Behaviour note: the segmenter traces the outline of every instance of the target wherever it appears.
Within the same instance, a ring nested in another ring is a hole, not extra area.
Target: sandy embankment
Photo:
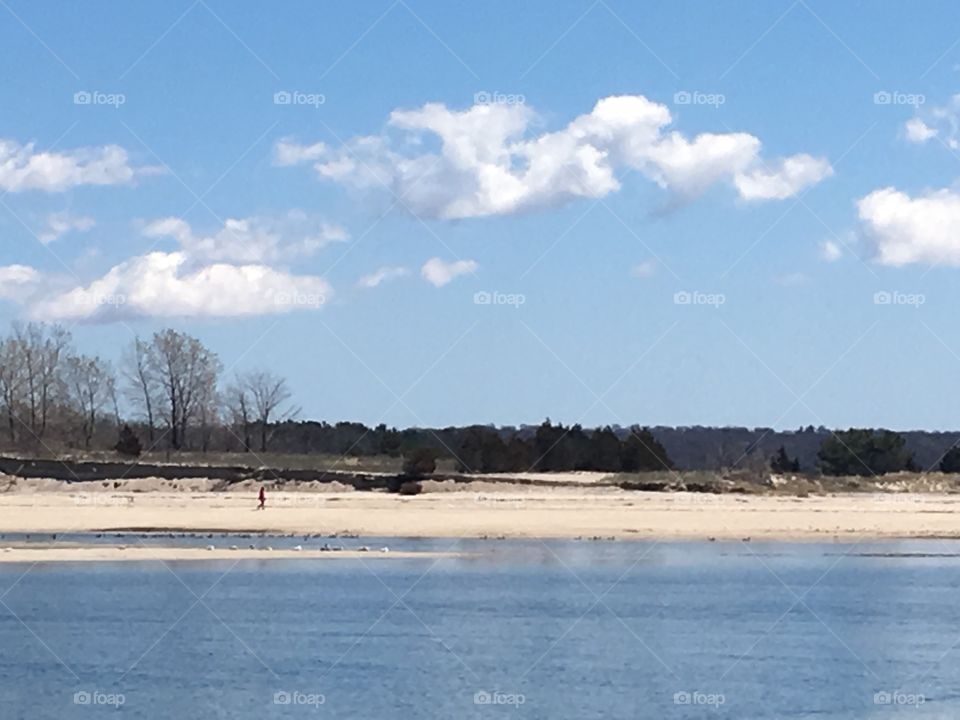
[[[0,492],[0,533],[134,532],[159,531],[259,533],[423,537],[682,539],[777,539],[816,540],[873,538],[960,537],[960,494],[857,494],[798,497],[634,492],[611,487],[573,487],[551,488],[478,483],[407,497],[377,492],[354,492],[330,487],[286,492],[268,488],[268,509],[257,511],[255,487],[237,487],[225,492],[207,492],[201,480],[161,486],[152,481],[71,484],[20,480]]]

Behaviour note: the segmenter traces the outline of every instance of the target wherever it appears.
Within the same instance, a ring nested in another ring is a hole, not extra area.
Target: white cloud
[[[822,259],[828,262],[833,262],[840,259],[842,256],[842,250],[840,245],[836,242],[828,240],[821,243],[820,252]]]
[[[906,122],[904,128],[906,140],[920,145],[935,137],[941,140],[948,147],[952,149],[960,149],[960,94],[954,94],[944,105],[927,108],[918,108],[918,115]]]
[[[31,267],[20,265],[11,265],[7,266],[0,266],[0,299],[22,302],[33,292],[37,284],[41,279],[40,273]]]
[[[758,200],[785,199],[795,195],[804,188],[818,183],[834,173],[828,161],[804,154],[800,154],[785,159],[776,164],[775,168],[759,167],[744,173],[739,173],[735,178],[735,183],[742,197],[748,200]]]
[[[960,224],[960,194],[952,190],[944,189],[927,193],[918,197],[912,197],[892,187],[875,190],[859,200],[857,206],[864,233],[875,249],[875,258],[879,263],[896,267],[916,263],[924,263],[960,266],[960,235],[956,232]]]
[[[317,309],[332,297],[332,288],[321,277],[297,276],[262,265],[233,265],[217,263],[191,271],[187,255],[182,252],[154,252],[133,258],[114,267],[104,276],[84,287],[79,287],[32,302],[27,311],[32,318],[50,320],[109,320],[122,317],[237,317],[284,313],[299,309]]]
[[[630,273],[633,277],[640,278],[646,278],[652,276],[656,269],[656,263],[652,260],[647,260],[632,267]]]
[[[131,183],[137,175],[160,172],[156,167],[144,167],[138,168],[131,166],[126,150],[116,145],[84,148],[61,152],[36,151],[33,143],[22,145],[15,141],[0,139],[0,189],[9,192],[18,192],[30,190],[57,192],[84,185],[113,185]]]
[[[445,286],[461,275],[474,273],[480,266],[473,260],[463,260],[448,262],[436,257],[427,261],[421,268],[421,274],[424,279],[436,287]]]
[[[8,276],[21,284],[15,293],[0,295],[25,305],[25,314],[34,319],[78,321],[108,321],[126,317],[237,317],[283,313],[301,309],[318,309],[334,295],[329,283],[319,276],[297,275],[271,265],[276,262],[298,258],[310,254],[327,243],[346,239],[346,231],[308,217],[304,212],[293,211],[278,219],[258,217],[227,220],[222,228],[210,235],[197,234],[182,218],[164,218],[148,224],[143,231],[147,237],[172,239],[178,246],[177,250],[152,252],[126,259],[89,284],[77,285],[68,278],[42,274],[19,265],[0,269],[0,284]]]
[[[73,216],[67,211],[50,214],[47,218],[45,227],[36,235],[42,244],[50,244],[71,231],[85,232],[93,228],[96,224],[94,218],[87,216]]]
[[[364,288],[373,288],[378,286],[383,282],[405,276],[409,273],[408,269],[403,267],[381,267],[373,272],[360,278],[358,282],[358,286]]]
[[[325,155],[327,151],[327,146],[322,142],[309,146],[302,146],[287,140],[280,140],[276,145],[274,149],[274,163],[279,166],[288,166],[297,164],[308,161],[317,160]]]
[[[293,211],[279,219],[256,216],[244,219],[227,219],[222,227],[210,235],[197,235],[183,219],[170,217],[149,223],[143,231],[146,236],[154,238],[173,238],[194,261],[224,261],[246,263],[268,263],[287,260],[312,254],[329,243],[347,240],[350,236],[342,228],[311,218],[299,211]]]
[[[761,141],[748,133],[701,134],[690,138],[676,131],[664,132],[673,121],[667,107],[638,95],[601,98],[590,113],[577,117],[560,131],[530,134],[535,115],[526,105],[480,104],[459,112],[434,102],[412,111],[393,111],[386,135],[352,138],[344,148],[332,149],[321,143],[303,146],[286,139],[275,147],[275,162],[283,166],[310,162],[321,177],[361,191],[388,188],[416,215],[453,219],[512,213],[559,204],[575,198],[600,198],[621,188],[615,171],[634,168],[667,190],[691,198],[719,181],[731,182],[743,198],[750,200],[783,199],[828,176],[832,171],[827,161],[802,154],[765,163],[760,156]],[[429,139],[440,142],[436,152],[423,151]]]
[[[938,130],[930,127],[922,120],[918,118],[914,118],[906,122],[905,126],[906,136],[910,142],[921,144],[934,137],[938,134]]]

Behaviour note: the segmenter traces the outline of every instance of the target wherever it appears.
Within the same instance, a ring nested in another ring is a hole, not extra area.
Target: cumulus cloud
[[[913,118],[905,123],[905,128],[906,138],[911,142],[919,144],[924,143],[938,134],[938,130],[930,127],[922,120],[918,118]]]
[[[177,250],[152,252],[120,262],[99,278],[79,287],[68,278],[47,276],[19,265],[0,269],[0,284],[14,288],[19,281],[17,292],[0,290],[0,296],[25,305],[25,314],[34,319],[77,321],[108,321],[124,318],[149,317],[238,317],[283,313],[304,309],[318,309],[334,295],[331,286],[322,277],[295,274],[272,265],[280,260],[302,257],[329,243],[347,238],[345,231],[310,218],[296,210],[280,219],[256,218],[226,220],[224,226],[211,234],[197,234],[186,221],[176,218],[163,218],[144,227],[146,237],[172,239],[178,246]]]
[[[443,287],[462,275],[475,273],[479,266],[474,260],[461,260],[448,262],[436,257],[427,261],[421,268],[421,276],[428,282],[436,287]]]
[[[857,204],[858,213],[864,233],[875,249],[875,259],[882,264],[897,267],[915,263],[923,263],[960,266],[960,237],[956,229],[960,224],[960,194],[952,190],[944,189],[913,197],[892,187],[875,190],[859,200]]]
[[[322,142],[309,146],[304,146],[285,140],[281,140],[275,145],[274,152],[274,161],[276,165],[283,166],[288,166],[295,165],[300,163],[319,159],[325,155],[328,151],[327,146]]]
[[[358,286],[364,288],[373,288],[378,286],[383,282],[405,276],[409,273],[408,269],[404,267],[381,267],[373,272],[360,278],[358,282]]]
[[[0,299],[21,302],[33,292],[41,279],[41,275],[33,268],[21,265],[10,265],[8,266],[0,266]]]
[[[822,259],[828,262],[833,262],[840,259],[842,256],[842,250],[840,245],[836,242],[828,240],[821,243],[820,252]]]
[[[46,245],[57,240],[69,232],[85,232],[93,228],[96,224],[94,218],[87,216],[75,216],[66,211],[51,214],[47,217],[45,226],[37,235],[40,242]]]
[[[746,200],[783,199],[832,174],[828,161],[803,154],[764,162],[759,139],[747,133],[705,133],[691,137],[667,129],[673,121],[667,106],[638,95],[603,97],[589,113],[577,117],[561,130],[536,134],[530,132],[536,117],[527,105],[479,104],[460,112],[434,102],[415,110],[398,110],[391,113],[386,134],[354,138],[342,148],[332,149],[322,143],[302,146],[287,138],[275,146],[276,165],[311,164],[320,177],[360,190],[389,188],[413,213],[431,217],[454,219],[513,213],[560,204],[576,198],[600,198],[620,189],[617,170],[635,169],[667,190],[685,197],[695,196],[717,182],[730,182]]]
[[[948,147],[952,149],[960,149],[960,94],[954,94],[944,105],[927,108],[919,108],[917,116],[907,121],[904,126],[904,133],[907,140],[914,143],[922,144],[935,137],[939,138]]]
[[[826,160],[815,158],[809,155],[801,154],[782,160],[773,168],[762,167],[736,175],[735,183],[742,197],[749,200],[760,200],[785,199],[795,195],[804,188],[817,183],[833,174],[832,168]]]
[[[33,302],[28,311],[33,318],[65,320],[108,320],[120,317],[237,317],[281,313],[322,306],[332,294],[332,289],[321,277],[297,276],[262,265],[233,265],[217,263],[190,271],[189,257],[183,252],[154,252],[143,256],[135,257],[112,268],[107,274],[84,287],[79,287]]]
[[[37,151],[33,143],[21,144],[15,141],[0,139],[0,189],[9,192],[36,190],[48,192],[60,192],[82,185],[114,185],[131,183],[137,175],[160,172],[156,167],[133,167],[125,150],[117,145],[82,148],[63,152]]]
[[[243,219],[227,219],[222,227],[210,234],[196,234],[188,223],[179,218],[168,217],[149,223],[144,230],[146,237],[174,239],[194,260],[263,263],[285,261],[312,254],[331,242],[346,241],[350,235],[341,228],[310,217],[300,211],[292,211],[282,218],[254,217]]]

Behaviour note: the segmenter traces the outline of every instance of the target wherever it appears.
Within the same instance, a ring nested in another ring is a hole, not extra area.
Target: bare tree
[[[243,452],[250,452],[252,444],[251,435],[252,407],[247,384],[242,376],[238,375],[233,383],[225,390],[225,407],[230,416],[231,423],[239,432],[242,436],[241,440],[243,445]],[[236,430],[232,434],[237,435]]]
[[[285,379],[265,370],[258,370],[248,373],[245,377],[243,383],[249,393],[253,411],[260,430],[260,451],[264,453],[267,449],[269,426],[270,422],[279,423],[292,418],[298,413],[299,409],[285,405],[291,397],[291,393],[288,388]]]
[[[222,398],[216,387],[216,377],[201,383],[198,389],[197,400],[197,418],[201,444],[200,448],[202,452],[208,452],[214,429],[220,422],[222,406]]]
[[[77,413],[84,447],[89,450],[97,425],[98,414],[111,400],[114,384],[112,368],[99,358],[79,355],[68,357],[66,363],[66,384],[71,405]]]
[[[124,396],[131,405],[141,412],[147,423],[150,445],[154,445],[155,421],[155,400],[160,390],[160,383],[152,369],[150,361],[151,345],[137,337],[123,358],[122,371],[125,382]]]
[[[25,382],[23,386],[25,405],[29,412],[29,428],[38,441],[45,434],[52,410],[63,390],[63,371],[64,359],[71,340],[69,332],[59,325],[46,326],[38,323],[30,323],[26,325],[15,324],[14,329],[14,336],[20,348],[25,376]]]
[[[4,415],[11,444],[15,444],[17,437],[17,426],[20,421],[18,414],[22,389],[26,376],[20,344],[13,338],[0,339],[0,401],[2,401]]]
[[[154,335],[148,350],[147,367],[156,378],[162,393],[158,398],[165,414],[170,438],[170,449],[180,449],[185,444],[188,427],[196,417],[203,400],[213,397],[222,366],[217,356],[194,337],[171,329],[166,329]]]

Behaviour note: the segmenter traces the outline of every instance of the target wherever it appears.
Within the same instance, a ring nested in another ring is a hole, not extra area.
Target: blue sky
[[[100,2],[73,5],[5,0],[0,5],[0,53],[8,70],[0,80],[0,318],[58,320],[70,327],[80,348],[116,360],[132,338],[169,325],[195,334],[219,353],[229,372],[265,365],[288,377],[306,417],[410,425],[537,422],[544,417],[587,424],[881,425],[897,428],[956,428],[953,408],[943,400],[960,375],[960,328],[954,320],[960,259],[957,129],[960,43],[948,2],[572,2],[285,2],[276,7],[206,0],[157,4]]]

